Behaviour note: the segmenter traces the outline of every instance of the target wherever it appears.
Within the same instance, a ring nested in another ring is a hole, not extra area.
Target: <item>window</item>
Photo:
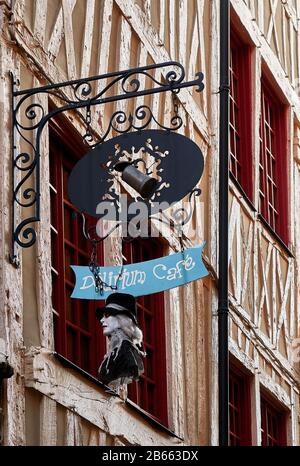
[[[276,233],[286,244],[288,243],[287,194],[287,148],[286,127],[285,108],[271,90],[266,80],[262,79],[261,106],[260,139],[259,186],[259,210],[262,216]]]
[[[271,401],[262,395],[261,398],[261,422],[262,446],[267,446],[286,445],[286,413],[282,410],[278,409]]]
[[[230,173],[250,199],[252,199],[252,154],[251,131],[251,60],[250,47],[239,39],[236,33],[231,28],[230,69]]]
[[[230,446],[251,445],[251,427],[250,404],[250,394],[249,377],[238,370],[235,366],[231,365],[229,379],[229,398],[230,442]]]
[[[50,132],[50,172],[51,218],[52,269],[52,303],[54,319],[55,343],[56,351],[86,371],[97,377],[98,368],[106,351],[106,341],[101,328],[95,317],[95,309],[100,305],[99,301],[82,300],[74,299],[70,297],[75,284],[75,277],[69,265],[88,265],[91,253],[91,245],[83,236],[81,218],[76,208],[70,203],[67,193],[68,176],[80,155],[77,151],[78,144],[74,144],[74,140],[69,143],[65,134],[61,135],[55,126]],[[154,295],[145,296],[138,299],[138,319],[144,335],[144,345],[147,356],[144,360],[145,371],[140,380],[129,385],[129,398],[142,408],[167,426],[167,399],[166,376],[165,332],[164,317],[164,296],[162,292]],[[138,240],[124,244],[124,253],[129,263],[146,261],[163,255],[163,246],[158,240]],[[103,252],[100,245],[97,252],[99,264],[103,263]],[[95,219],[87,217],[88,226],[95,224]]]
[[[51,234],[52,256],[52,303],[54,318],[55,346],[56,351],[86,371],[96,376],[99,364],[105,352],[105,341],[100,326],[95,317],[95,309],[100,303],[95,301],[73,299],[70,297],[75,283],[75,277],[69,265],[88,265],[91,252],[91,245],[83,236],[81,218],[76,209],[70,202],[67,195],[67,187],[68,177],[80,154],[76,153],[78,145],[74,140],[68,143],[65,134],[60,135],[52,128],[50,132],[50,182],[51,204]],[[98,250],[98,262],[102,262],[102,251],[99,245]],[[88,218],[88,223],[96,220]]]
[[[149,295],[138,298],[138,321],[143,333],[144,347],[147,355],[144,361],[145,371],[138,382],[134,382],[129,385],[129,398],[165,425],[168,425],[167,406],[166,365],[165,334],[164,303],[164,293],[156,293],[158,294]],[[129,243],[125,243],[123,251],[128,263],[133,263],[145,261],[157,258],[163,256],[163,247],[160,241],[152,239],[137,239]]]

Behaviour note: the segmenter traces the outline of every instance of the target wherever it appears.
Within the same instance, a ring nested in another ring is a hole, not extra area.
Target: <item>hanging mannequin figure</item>
[[[146,355],[142,349],[142,342],[143,336],[142,332],[138,326],[136,300],[132,295],[120,293],[112,293],[107,299],[104,307],[96,309],[96,316],[103,328],[103,334],[109,339],[108,351],[98,370],[98,379],[113,389],[126,385],[134,380],[138,380],[139,376],[144,372],[144,367],[142,358]]]

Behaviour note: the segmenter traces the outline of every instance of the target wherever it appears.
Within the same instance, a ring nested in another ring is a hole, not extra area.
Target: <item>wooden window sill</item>
[[[131,409],[137,413],[145,419],[148,423],[152,425],[159,430],[166,433],[172,437],[178,438],[179,440],[184,441],[184,439],[168,428],[162,424],[157,420],[129,399],[124,402]],[[73,369],[78,372],[83,376],[87,378],[94,383],[99,387],[106,391],[111,390],[106,385],[101,382],[95,377],[90,374],[75,364],[71,361],[60,354],[54,351],[54,356],[65,366]],[[120,398],[116,393],[111,395]]]

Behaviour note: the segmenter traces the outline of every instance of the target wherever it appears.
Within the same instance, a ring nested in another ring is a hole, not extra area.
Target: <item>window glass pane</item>
[[[67,358],[68,358],[73,361],[75,361],[77,360],[76,356],[76,333],[72,328],[68,327],[67,328]]]
[[[56,158],[57,157],[55,153],[52,153],[51,149],[50,152],[50,157],[51,163],[49,163],[50,178],[50,182],[53,187],[57,190],[58,188],[57,184],[58,178],[57,172],[58,164],[54,162]]]
[[[58,277],[53,271],[52,274],[52,305],[54,309],[58,312],[60,311],[59,306],[60,308],[59,304],[58,285]]]
[[[144,326],[145,324],[145,333],[144,337],[147,342],[149,342],[153,341],[152,334],[152,316],[148,315],[145,312]]]
[[[146,357],[145,364],[145,375],[149,378],[153,380],[153,351],[146,347],[147,359]]]
[[[154,386],[151,384],[149,384],[148,387],[147,396],[148,394],[148,408],[149,412],[153,412],[154,410],[155,397],[154,396]]]
[[[68,320],[73,323],[76,323],[76,301],[78,300],[75,300],[70,297],[72,293],[73,289],[66,287],[66,316],[67,320]]]
[[[65,246],[65,275],[67,280],[75,284],[74,274],[70,266],[72,265],[76,265],[76,257],[74,249],[66,245]]]
[[[87,255],[79,253],[78,256],[78,265],[87,266],[88,266],[90,261],[90,257]]]
[[[81,366],[84,370],[88,371],[90,370],[89,353],[90,344],[90,340],[88,337],[82,336],[81,337],[80,341],[81,361]]]
[[[72,210],[69,208],[65,206],[64,209],[64,237],[71,242],[75,241],[74,240],[74,229],[76,213]]]
[[[55,192],[51,189],[50,191],[51,205],[51,224],[57,231],[58,226],[57,221],[58,212],[57,214],[57,204],[58,204],[57,200],[57,196]]]
[[[58,251],[59,243],[59,239],[57,233],[55,233],[52,229],[51,232],[51,263],[52,267],[58,271],[59,265],[59,260],[58,262],[59,257],[57,251]]]
[[[90,304],[88,300],[81,300],[80,303],[80,324],[81,328],[86,329],[84,330],[89,330],[89,313],[91,305]]]
[[[65,199],[68,199],[68,180],[69,174],[71,170],[64,166],[63,169],[63,195]]]

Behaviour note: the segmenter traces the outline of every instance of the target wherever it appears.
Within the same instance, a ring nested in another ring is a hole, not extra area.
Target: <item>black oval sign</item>
[[[125,160],[128,155],[134,159],[140,150],[147,153],[147,160],[152,163],[152,167],[156,170],[160,180],[156,191],[151,198],[147,200],[137,197],[128,201],[128,205],[138,200],[146,203],[153,213],[164,210],[170,205],[184,198],[197,184],[203,172],[204,162],[202,152],[195,143],[183,135],[161,130],[144,130],[146,131],[133,132],[113,138],[88,152],[74,167],[69,177],[68,190],[70,200],[78,209],[87,213],[94,217],[100,217],[105,214],[97,214],[97,208],[99,204],[110,199],[117,204],[117,194],[113,191],[114,177],[114,172],[111,168],[120,160]],[[159,206],[162,202],[164,206]]]

